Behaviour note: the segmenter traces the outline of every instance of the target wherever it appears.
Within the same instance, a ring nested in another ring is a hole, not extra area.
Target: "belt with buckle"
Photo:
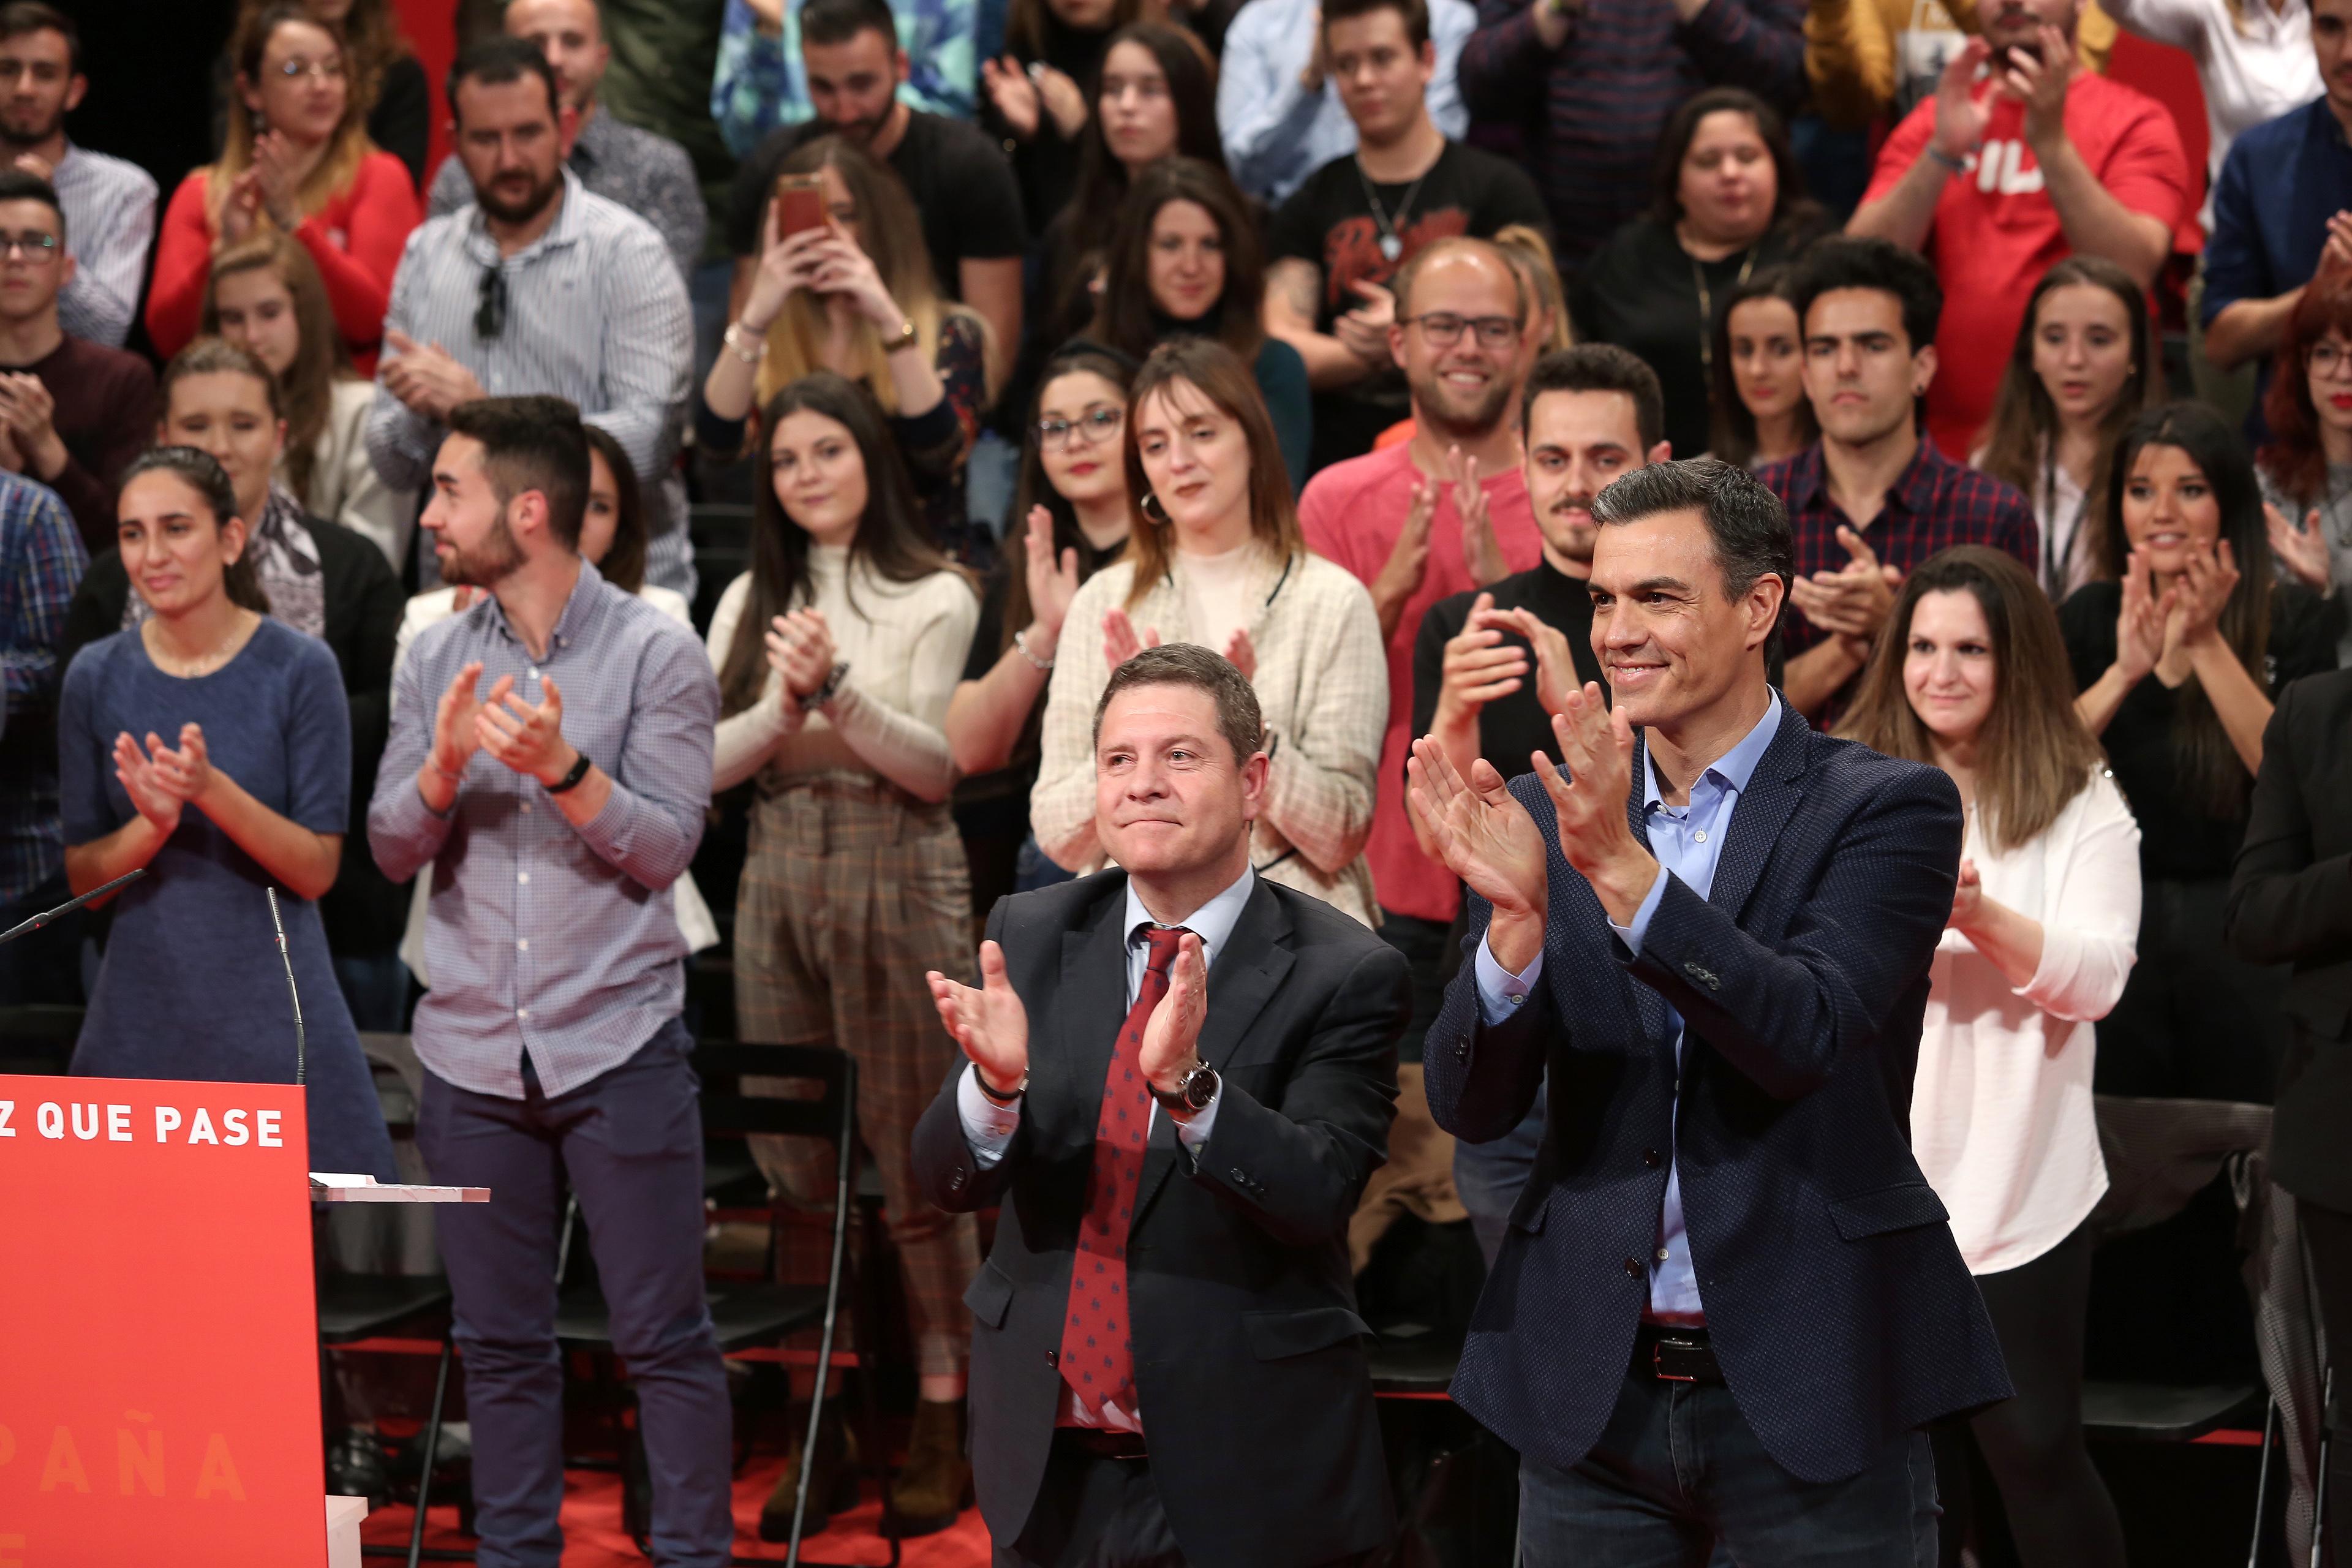
[[[1114,1459],[1138,1461],[1147,1458],[1145,1439],[1141,1435],[1094,1427],[1073,1426],[1063,1429],[1071,1433],[1079,1446],[1095,1457]]]
[[[1722,1384],[1725,1380],[1705,1329],[1643,1323],[1636,1338],[1632,1368],[1638,1374],[1666,1382]]]

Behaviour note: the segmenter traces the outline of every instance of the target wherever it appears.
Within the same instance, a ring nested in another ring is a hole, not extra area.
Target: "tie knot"
[[[1150,925],[1143,929],[1148,944],[1147,969],[1163,973],[1171,967],[1182,937],[1189,933],[1189,928],[1180,926],[1167,927]]]

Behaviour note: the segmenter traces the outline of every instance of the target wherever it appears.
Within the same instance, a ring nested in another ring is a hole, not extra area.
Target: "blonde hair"
[[[1546,351],[1559,351],[1574,346],[1573,329],[1564,298],[1555,253],[1541,231],[1527,224],[1510,224],[1496,230],[1491,242],[1520,274],[1535,302],[1548,314],[1549,329],[1543,346]]]
[[[364,159],[375,150],[364,129],[366,109],[360,83],[352,74],[352,54],[340,29],[291,0],[278,0],[244,16],[230,50],[236,70],[222,155],[206,170],[206,216],[215,235],[220,233],[222,211],[233,183],[251,167],[256,136],[255,115],[242,105],[240,87],[257,87],[268,41],[280,27],[297,23],[316,28],[331,37],[344,64],[347,103],[328,151],[295,195],[302,216],[316,215],[335,194],[351,186]],[[257,218],[261,225],[276,227],[265,209]]]

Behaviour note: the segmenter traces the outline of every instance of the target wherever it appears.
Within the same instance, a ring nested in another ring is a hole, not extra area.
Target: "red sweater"
[[[423,218],[421,205],[404,165],[392,154],[373,151],[362,162],[351,184],[294,231],[318,267],[340,331],[362,375],[373,375],[394,276],[408,236]],[[215,237],[207,209],[208,169],[199,168],[184,178],[167,208],[162,226],[146,317],[150,337],[158,354],[169,358],[197,335]]]

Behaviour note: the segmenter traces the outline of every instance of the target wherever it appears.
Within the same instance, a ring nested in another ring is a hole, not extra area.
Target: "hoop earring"
[[[1148,491],[1139,504],[1139,509],[1149,521],[1160,526],[1166,526],[1170,520],[1155,492]]]

